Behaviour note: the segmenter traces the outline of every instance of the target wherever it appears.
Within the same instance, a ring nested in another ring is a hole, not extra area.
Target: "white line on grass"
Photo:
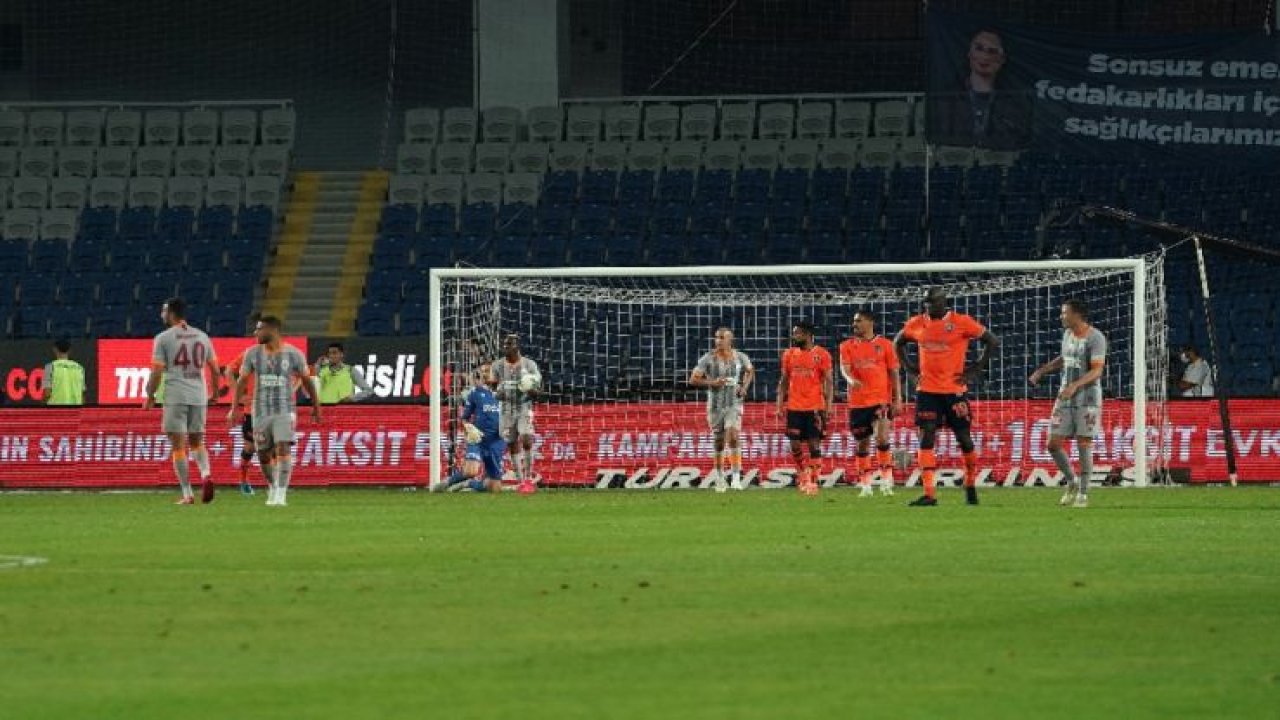
[[[48,562],[47,558],[35,556],[0,555],[0,570],[16,569],[41,565]]]

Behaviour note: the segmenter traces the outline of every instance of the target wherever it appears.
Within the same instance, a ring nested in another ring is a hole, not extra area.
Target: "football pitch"
[[[942,491],[938,508],[905,508],[912,494],[862,499],[842,488],[809,499],[792,492],[544,492],[534,496],[295,490],[288,508],[267,508],[226,488],[211,506],[175,507],[169,494],[0,494],[0,555],[48,560],[28,567],[0,557],[0,716],[7,718],[761,718],[1275,718],[1280,707],[1280,489],[1097,489],[1088,510],[1059,509],[1056,490],[985,490],[981,507],[965,507],[957,490]]]

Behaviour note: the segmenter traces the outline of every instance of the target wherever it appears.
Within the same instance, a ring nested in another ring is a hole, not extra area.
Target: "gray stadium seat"
[[[504,173],[510,170],[513,144],[508,142],[485,142],[476,145],[474,167],[477,172]]]
[[[248,175],[250,170],[250,146],[245,144],[219,145],[215,150],[213,158],[213,175],[219,175],[242,177]]]
[[[922,97],[917,97],[912,104],[913,134],[923,137],[926,133],[926,100]]]
[[[141,143],[142,125],[142,115],[139,111],[122,109],[108,112],[106,118],[106,144],[110,146],[119,146],[136,147]]]
[[[173,165],[175,174],[204,177],[209,175],[212,169],[212,151],[209,145],[198,145],[196,146],[184,146],[175,149]]]
[[[654,141],[639,141],[630,144],[625,161],[625,167],[629,170],[645,170],[657,172],[662,166],[665,147],[662,142]]]
[[[425,198],[426,204],[451,204],[456,206],[461,204],[463,195],[462,196],[463,177],[459,174],[438,174],[426,177],[425,190]]]
[[[34,146],[22,148],[19,154],[19,174],[23,176],[38,177],[51,177],[56,171],[56,158],[54,148],[50,146]]]
[[[895,138],[890,137],[886,138],[868,138],[863,140],[859,152],[859,165],[865,167],[876,167],[889,168],[895,165],[897,157],[897,142]]]
[[[251,109],[228,109],[223,111],[221,119],[221,136],[223,145],[253,145],[257,143],[258,129],[258,117],[257,112]]]
[[[261,136],[263,144],[281,145],[292,146],[294,141],[296,125],[296,111],[292,108],[272,108],[263,111],[261,115]]]
[[[542,173],[526,172],[515,172],[506,174],[503,181],[503,204],[523,203],[529,205],[536,205],[538,200],[540,183],[542,177]]]
[[[703,143],[695,140],[683,140],[671,143],[667,145],[663,160],[663,169],[668,170],[685,170],[696,171],[701,168],[703,160]]]
[[[51,184],[50,197],[50,205],[54,208],[72,208],[78,210],[86,205],[88,197],[88,184],[86,179],[82,177],[61,177],[53,180]]]
[[[752,140],[744,143],[740,153],[741,166],[745,169],[774,171],[778,166],[780,160],[779,156],[780,144],[778,140]]]
[[[15,177],[18,173],[18,148],[0,147],[0,177]]]
[[[627,158],[627,146],[625,142],[615,141],[595,142],[591,147],[589,163],[589,168],[593,170],[618,171],[625,166]]]
[[[401,143],[397,149],[396,168],[398,173],[409,174],[426,174],[432,171],[432,145],[421,143]]]
[[[445,108],[442,117],[443,143],[466,143],[473,144],[477,141],[478,127],[477,112],[472,108],[458,107]]]
[[[183,143],[187,145],[212,145],[217,143],[219,135],[219,114],[213,110],[198,108],[185,110],[182,117],[183,132],[182,137]]]
[[[724,140],[743,140],[750,139],[754,136],[757,110],[755,103],[751,102],[731,102],[720,105],[720,138]]]
[[[100,110],[76,110],[68,113],[66,117],[65,137],[68,145],[98,146],[102,144],[104,117]]]
[[[435,157],[435,172],[440,173],[467,174],[473,171],[473,153],[474,147],[471,143],[453,142],[436,146]]]
[[[40,227],[39,232],[40,238],[47,240],[58,240],[68,242],[75,240],[77,229],[79,212],[75,209],[60,208],[45,210],[40,215]]]
[[[528,142],[518,144],[513,148],[511,163],[513,170],[519,172],[545,173],[549,167],[550,147],[547,142]]]
[[[10,200],[12,193],[12,187],[13,181],[9,178],[0,178],[0,216],[3,216],[3,211],[10,206]]]
[[[644,118],[643,131],[645,139],[651,141],[673,141],[678,138],[680,129],[680,110],[677,106],[669,104],[653,104],[644,106]]]
[[[168,179],[166,185],[166,204],[171,207],[179,207],[200,208],[205,195],[204,177],[180,175]]]
[[[792,102],[769,102],[761,105],[759,109],[757,138],[766,139],[791,139],[794,134],[796,107]]]
[[[10,206],[16,208],[31,208],[42,209],[49,206],[49,182],[47,178],[39,177],[19,177],[14,180]]]
[[[842,169],[846,170],[854,168],[857,164],[859,149],[858,142],[853,139],[832,138],[823,142],[817,157],[817,166],[826,169]]]
[[[165,178],[145,176],[132,178],[128,183],[127,198],[127,204],[131,207],[147,207],[158,208],[163,204],[165,195]]]
[[[818,141],[810,139],[797,139],[784,142],[781,157],[782,168],[811,170],[815,167],[819,150]]]
[[[831,103],[820,101],[802,102],[797,108],[796,115],[796,134],[798,138],[811,139],[824,139],[832,135],[833,107]]]
[[[526,115],[526,123],[528,130],[529,141],[546,143],[559,141],[563,138],[564,124],[564,112],[560,106],[537,106],[529,109]]]
[[[421,174],[394,174],[389,178],[388,197],[389,204],[406,204],[416,206],[421,206],[423,201],[425,181]]]
[[[570,105],[567,110],[566,129],[566,139],[571,142],[593,142],[600,139],[602,126],[603,115],[602,106],[593,104]]]
[[[898,160],[900,165],[908,167],[922,167],[928,164],[929,156],[928,151],[922,138],[902,138],[898,150]]]
[[[440,111],[435,108],[424,108],[414,108],[406,111],[404,129],[404,141],[410,143],[424,143],[433,144],[439,141],[440,133]]]
[[[110,207],[119,208],[124,205],[126,198],[126,180],[122,177],[97,177],[90,182],[89,197],[89,206],[94,207]]]
[[[497,206],[502,200],[502,185],[503,175],[496,173],[475,173],[466,176],[466,203],[489,203]]]
[[[95,165],[95,157],[97,149],[93,147],[65,146],[58,153],[57,159],[58,175],[62,177],[77,177],[86,178],[94,175]]]
[[[978,151],[977,158],[979,164],[983,165],[1009,167],[1013,166],[1017,161],[1020,155],[1019,151],[1013,150],[999,150],[983,149]]]
[[[211,207],[220,205],[238,209],[242,202],[244,181],[241,176],[225,175],[216,175],[208,179],[205,187],[204,204]]]
[[[707,143],[703,156],[703,167],[710,170],[720,170],[735,171],[739,169],[742,146],[742,142],[737,140],[718,140]]]
[[[943,167],[958,167],[965,168],[973,166],[975,158],[974,149],[970,147],[946,146],[937,146],[934,153],[938,164]]]
[[[3,219],[3,238],[10,240],[23,240],[32,241],[37,239],[40,228],[41,216],[37,210],[26,208],[17,208],[6,212]]]
[[[96,175],[106,177],[127,177],[132,174],[134,163],[133,151],[130,147],[118,146],[120,147],[108,146],[99,149],[96,156]]]
[[[0,146],[16,146],[24,144],[26,128],[26,114],[19,110],[0,110]]]
[[[899,137],[907,135],[910,127],[910,115],[907,102],[903,100],[884,100],[876,102],[874,113],[875,133],[877,137]]]
[[[841,138],[849,138],[860,139],[870,136],[872,111],[870,103],[865,101],[839,101],[836,106],[835,113],[835,136]]]
[[[251,152],[250,166],[253,175],[271,175],[283,177],[288,174],[289,166],[289,146],[282,144],[274,145],[261,145],[254,148]]]
[[[244,182],[245,202],[246,206],[264,206],[270,208],[273,212],[278,208],[282,183],[282,177],[262,175],[246,178]]]
[[[703,103],[694,103],[681,106],[681,138],[686,141],[703,141],[710,140],[715,131],[716,109],[714,105]]]
[[[640,107],[635,104],[620,104],[606,107],[604,111],[604,137],[606,141],[629,142],[639,139],[641,127],[640,122]]]
[[[486,143],[505,143],[509,144],[518,141],[522,120],[520,110],[514,107],[506,106],[497,106],[486,109],[483,113],[483,138]]]
[[[180,117],[178,111],[165,109],[154,109],[146,111],[144,118],[144,138],[147,146],[174,146],[178,144],[180,137]]]
[[[27,131],[28,145],[59,145],[63,143],[63,132],[65,119],[62,111],[56,110],[34,110],[27,115]]]
[[[550,166],[553,171],[581,171],[585,165],[587,149],[587,143],[578,141],[565,141],[551,144]]]

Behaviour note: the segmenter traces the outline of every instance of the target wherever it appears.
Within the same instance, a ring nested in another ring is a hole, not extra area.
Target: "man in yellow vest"
[[[85,371],[81,364],[69,359],[70,342],[64,339],[54,342],[55,360],[44,367],[45,403],[51,406],[80,406],[84,405],[85,381]]]
[[[333,342],[328,345],[326,355],[316,363],[316,381],[319,388],[319,396],[321,404],[333,404],[359,401],[371,396],[373,392],[359,368],[344,363],[344,348],[341,343]]]

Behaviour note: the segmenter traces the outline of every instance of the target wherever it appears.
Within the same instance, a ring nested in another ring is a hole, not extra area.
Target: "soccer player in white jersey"
[[[156,404],[156,395],[163,379],[165,390],[162,415],[162,430],[168,437],[172,448],[171,459],[183,495],[177,504],[189,505],[194,503],[189,477],[188,454],[196,463],[202,481],[202,502],[209,503],[214,499],[214,485],[212,481],[208,453],[204,443],[207,408],[211,392],[206,377],[216,392],[219,369],[213,346],[205,332],[186,324],[186,302],[179,298],[170,298],[162,305],[161,318],[168,328],[156,336],[153,343],[152,370],[146,386],[144,408],[150,410]]]
[[[1093,440],[1100,428],[1102,405],[1102,392],[1099,380],[1104,370],[1107,345],[1106,337],[1088,322],[1088,308],[1083,300],[1069,299],[1061,306],[1061,319],[1064,329],[1059,356],[1036,370],[1029,379],[1033,387],[1048,373],[1062,371],[1062,384],[1053,408],[1048,448],[1068,487],[1059,504],[1082,508],[1088,505],[1088,487],[1093,471]],[[1074,475],[1070,458],[1064,447],[1066,440],[1074,436],[1080,460],[1079,476]]]
[[[720,474],[716,491],[725,491],[724,478],[728,474],[732,487],[739,490],[745,489],[742,479],[742,464],[739,437],[742,424],[743,403],[755,375],[755,369],[748,356],[734,348],[734,333],[727,327],[719,327],[715,333],[714,350],[704,354],[691,374],[690,385],[707,389],[707,420],[714,435],[715,451],[714,471]]]
[[[311,378],[306,358],[299,349],[281,341],[281,323],[278,318],[269,315],[261,317],[256,326],[257,345],[245,353],[237,383],[233,410],[229,418],[232,425],[238,422],[250,377],[255,380],[252,414],[252,421],[256,447],[263,467],[270,467],[269,476],[272,480],[266,504],[270,506],[284,506],[293,468],[291,450],[296,438],[296,404],[294,388],[300,387],[311,403],[311,420],[318,425],[322,419],[318,393]]]
[[[500,435],[507,444],[518,485],[518,491],[524,493],[532,492],[535,487],[533,468],[533,451],[535,436],[533,417],[533,402],[540,392],[542,379],[537,363],[530,359],[522,356],[519,340],[515,334],[507,334],[503,344],[503,358],[493,363],[492,371],[497,383],[497,393],[501,406]]]

